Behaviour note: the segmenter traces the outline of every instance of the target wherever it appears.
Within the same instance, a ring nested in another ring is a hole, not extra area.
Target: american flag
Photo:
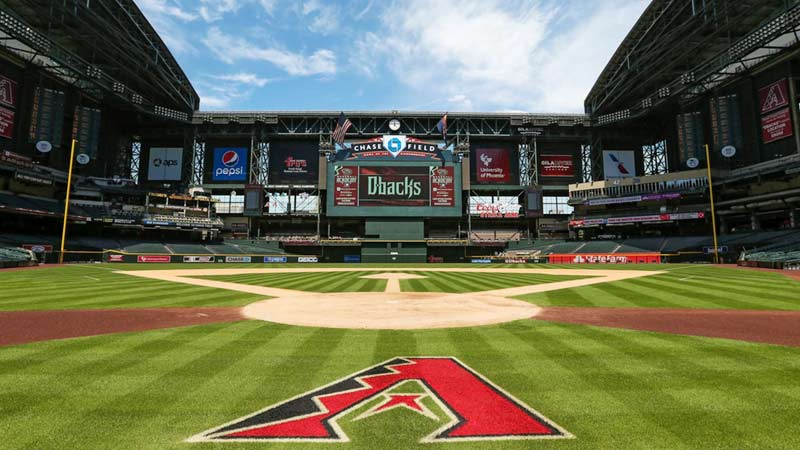
[[[445,113],[444,115],[438,123],[437,125],[437,129],[441,134],[444,141],[447,141],[447,125],[448,113]]]
[[[339,117],[336,127],[332,135],[334,141],[340,145],[344,144],[345,137],[348,130],[352,125],[351,121],[345,117],[344,113],[342,112]]]

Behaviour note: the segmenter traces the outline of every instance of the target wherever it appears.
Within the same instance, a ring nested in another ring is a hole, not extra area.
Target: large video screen
[[[515,149],[516,145],[500,142],[495,143],[477,143],[472,145],[471,152],[471,165],[472,169],[471,180],[473,184],[519,185],[519,168],[518,153]]]
[[[274,140],[270,144],[269,185],[316,185],[318,181],[319,165],[319,141],[279,140]]]
[[[367,166],[351,165],[338,165],[333,167],[329,182],[329,215],[369,215],[392,216],[437,216],[460,215],[460,178],[456,167],[435,165],[371,165]]]

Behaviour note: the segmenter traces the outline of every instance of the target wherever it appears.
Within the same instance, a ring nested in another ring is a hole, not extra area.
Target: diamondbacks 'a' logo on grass
[[[420,442],[451,442],[479,440],[545,439],[572,437],[569,433],[456,359],[448,357],[398,357],[324,386],[190,438],[190,442],[223,442],[262,441],[285,442],[349,442],[351,438],[342,430],[342,422],[355,423],[374,416],[400,409],[414,412],[427,419],[441,423],[434,432],[422,438]]]

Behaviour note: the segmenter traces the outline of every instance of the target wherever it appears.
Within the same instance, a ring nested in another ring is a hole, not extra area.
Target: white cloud
[[[308,0],[302,3],[301,10],[302,15],[312,20],[308,25],[309,31],[326,35],[335,31],[339,25],[339,13],[337,7],[332,4],[324,4],[317,0]]]
[[[581,17],[572,20],[564,15],[568,7],[553,3],[518,0],[444,0],[433,2],[426,0],[410,0],[390,5],[381,18],[380,32],[367,33],[356,43],[351,62],[356,70],[369,76],[384,76],[386,70],[409,88],[419,103],[432,98],[446,98],[436,109],[559,111],[581,111],[583,100],[594,80],[646,5],[647,0],[627,0],[613,4],[581,2]]]
[[[219,75],[212,76],[212,78],[219,80],[233,82],[248,85],[259,87],[265,86],[269,81],[269,80],[265,78],[261,78],[256,75],[251,73],[240,72],[235,74]]]
[[[187,8],[182,6],[180,2],[176,0],[135,0],[136,3],[156,30],[171,52],[180,53],[191,53],[195,51],[192,41],[183,24],[197,20],[198,16]]]
[[[268,62],[276,66],[290,75],[297,76],[320,75],[331,75],[336,73],[335,55],[332,51],[325,49],[316,50],[311,55],[305,55],[274,47],[262,47],[238,37],[229,36],[216,27],[211,27],[202,42],[222,61],[229,64],[244,60]]]
[[[243,4],[238,0],[200,0],[201,5],[198,11],[201,17],[207,22],[213,22],[221,19],[225,14],[232,13],[236,13]]]
[[[149,15],[161,15],[175,18],[187,22],[197,19],[197,15],[181,7],[180,4],[174,3],[170,0],[135,0],[138,6]]]
[[[230,98],[220,96],[208,95],[201,95],[201,110],[223,110],[228,108],[230,104]]]

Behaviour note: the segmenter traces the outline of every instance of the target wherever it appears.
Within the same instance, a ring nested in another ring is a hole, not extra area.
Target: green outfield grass
[[[114,273],[116,266],[100,265],[77,265],[75,266],[53,267],[20,271],[0,272],[0,311],[31,310],[133,308],[211,306],[242,306],[264,298],[257,295],[140,278]]]
[[[800,443],[795,429],[800,418],[800,349],[720,340],[526,321],[499,326],[414,332],[386,331],[330,330],[245,322],[39,343],[0,349],[0,447],[19,450],[80,449],[84,450],[213,449],[404,449],[408,448],[507,449],[795,449]],[[185,438],[393,357],[414,355],[455,356],[577,436],[572,440],[418,445],[417,441],[440,424],[402,409],[355,422],[342,423],[352,440],[351,444],[263,444],[259,443],[187,444]]]
[[[800,422],[800,348],[525,320],[501,325],[461,329],[412,331],[378,331],[307,328],[251,321],[51,341],[0,348],[0,449],[21,450],[239,450],[262,449],[288,450],[463,449],[471,450],[708,449],[800,449],[800,438],[795,430]],[[340,424],[352,440],[350,444],[185,443],[186,438],[397,356],[455,356],[577,437],[569,440],[499,441],[447,444],[417,444],[442,423],[400,408],[355,422],[348,415]],[[526,296],[526,300],[545,305],[776,309],[800,310],[800,284],[779,274],[702,266],[668,265],[660,266],[582,266],[577,268],[661,270],[666,272],[644,278]],[[0,310],[194,306],[236,306],[263,299],[259,296],[114,274],[115,270],[263,267],[258,265],[72,265],[0,274]],[[420,272],[432,278],[403,283],[404,289],[479,289],[511,286],[521,280],[506,274],[480,273],[461,276]],[[341,280],[340,290],[359,279],[353,274],[331,273],[329,277],[273,278],[273,282],[326,286]],[[561,281],[567,277],[530,275],[526,283]],[[363,273],[380,272],[380,266],[348,266]],[[382,289],[384,280],[373,280],[358,289]],[[527,266],[541,268],[567,268],[573,266]]]
[[[539,293],[517,297],[543,306],[622,307],[735,309],[758,310],[800,310],[800,283],[779,273],[771,272],[748,271],[740,269],[705,266],[676,266],[664,265],[659,268],[667,273],[640,278],[563,290]]]
[[[382,292],[387,284],[385,280],[364,279],[361,277],[383,273],[379,271],[361,271],[330,273],[261,274],[251,274],[216,276],[204,276],[199,278],[312,292]],[[528,285],[533,285],[578,279],[584,277],[531,274],[483,273],[447,273],[423,271],[405,271],[403,272],[424,277],[424,279],[400,280],[401,289],[406,292],[439,292],[456,293],[475,292]]]

